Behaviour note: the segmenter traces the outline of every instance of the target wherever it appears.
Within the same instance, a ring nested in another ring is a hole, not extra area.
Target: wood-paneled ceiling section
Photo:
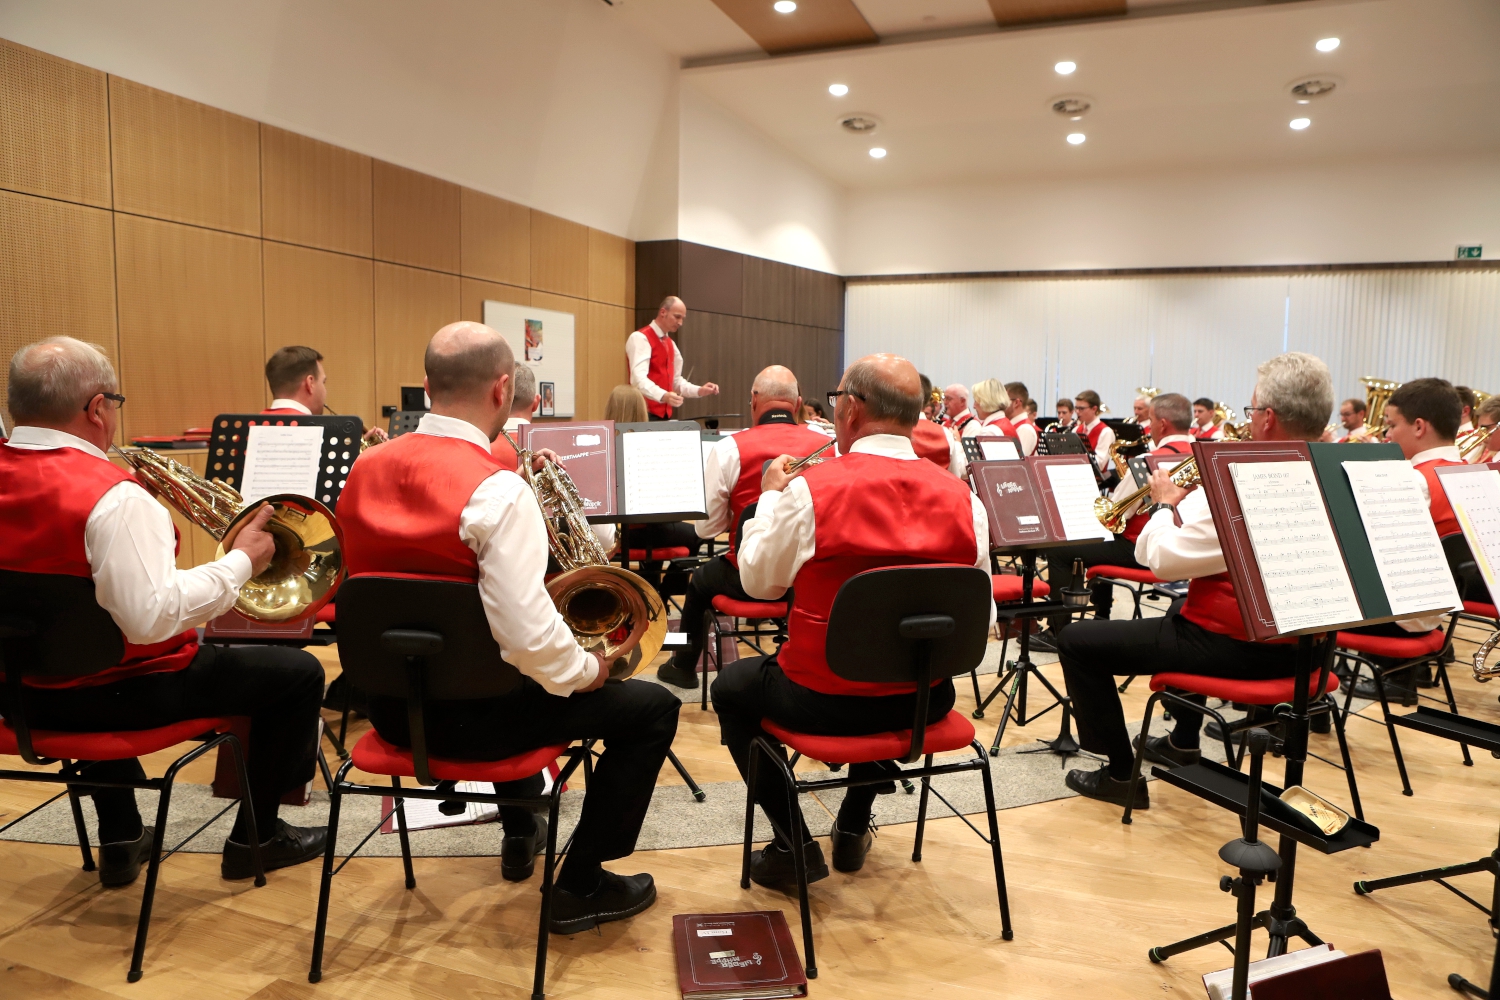
[[[712,0],[715,4],[768,53],[773,54],[874,43],[879,39],[853,0],[801,0],[795,11],[785,14],[777,12],[770,0]]]

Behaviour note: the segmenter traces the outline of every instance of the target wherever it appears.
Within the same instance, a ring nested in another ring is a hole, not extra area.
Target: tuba
[[[1386,429],[1384,411],[1389,400],[1395,391],[1401,387],[1402,383],[1365,376],[1359,379],[1366,389],[1366,427],[1368,431],[1368,440],[1379,440],[1383,438]]]
[[[649,664],[663,647],[668,626],[666,609],[657,591],[636,574],[609,563],[608,556],[586,520],[583,502],[572,479],[560,467],[547,462],[538,473],[531,470],[532,451],[522,449],[506,435],[518,454],[518,466],[536,496],[548,532],[549,550],[563,571],[546,585],[549,596],[580,645],[605,657],[611,679],[627,679]]]
[[[1100,523],[1111,532],[1118,535],[1124,531],[1133,507],[1151,492],[1148,484],[1136,490],[1118,502],[1102,496],[1095,499],[1093,509]],[[1170,474],[1171,481],[1180,488],[1187,488],[1197,485],[1201,480],[1195,456],[1187,459],[1176,466]]]
[[[220,481],[206,479],[190,469],[145,447],[114,448],[141,480],[152,488],[170,507],[220,541],[220,557],[246,520],[265,502],[276,512],[266,526],[276,546],[270,565],[242,587],[234,609],[248,619],[265,622],[288,622],[306,619],[331,600],[344,575],[342,533],[331,511],[313,498],[288,494],[275,495],[247,505],[237,490]]]

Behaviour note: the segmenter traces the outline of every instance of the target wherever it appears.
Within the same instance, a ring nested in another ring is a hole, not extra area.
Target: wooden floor
[[[1202,997],[1201,974],[1230,964],[1229,952],[1215,946],[1154,966],[1146,950],[1232,920],[1235,901],[1216,887],[1225,868],[1215,851],[1238,830],[1229,814],[1159,782],[1152,786],[1152,808],[1126,828],[1114,807],[1075,798],[1005,811],[1000,814],[1016,939],[1002,942],[987,849],[958,819],[935,821],[920,865],[910,862],[912,825],[883,827],[864,870],[852,877],[835,873],[812,888],[820,973],[810,992],[818,998],[1007,998]],[[406,891],[395,859],[355,860],[336,878],[324,979],[317,987],[306,982],[319,866],[276,872],[264,889],[219,880],[216,855],[178,855],[164,865],[143,982],[125,983],[140,886],[107,892],[80,870],[74,848],[4,843],[0,882],[0,998],[136,998],[521,998],[530,994],[539,878],[518,886],[500,880],[497,858],[416,860],[417,889]],[[1485,754],[1465,769],[1454,744],[1404,731],[1402,742],[1417,795],[1401,797],[1387,736],[1379,725],[1354,721],[1349,732],[1369,819],[1383,830],[1376,847],[1325,858],[1303,849],[1298,864],[1297,910],[1318,933],[1344,950],[1382,949],[1394,996],[1404,999],[1454,996],[1444,982],[1451,971],[1484,981],[1495,946],[1481,913],[1433,883],[1356,897],[1350,882],[1478,858],[1494,849],[1500,816],[1500,764]],[[651,871],[661,895],[647,914],[569,938],[552,937],[548,994],[593,999],[677,996],[670,930],[673,913],[782,908],[796,931],[795,899],[758,887],[739,889],[737,847],[644,852],[610,866],[619,872]],[[675,747],[703,783],[736,777],[711,714],[686,704]],[[1473,683],[1465,664],[1472,646],[1463,646],[1453,675],[1463,713],[1495,720],[1497,690]],[[0,814],[13,815],[44,797],[42,786],[0,786]],[[1342,775],[1314,761],[1305,779],[1309,785],[1343,802]],[[1055,732],[1055,713],[1006,739],[1021,743]],[[1487,903],[1491,889],[1486,876],[1468,876],[1458,884]],[[1125,697],[1128,715],[1138,716],[1145,699],[1139,681]],[[1333,737],[1314,737],[1314,751],[1333,753]],[[996,721],[994,712],[977,726],[987,741]],[[206,764],[188,774],[188,780],[207,781]],[[960,709],[972,709],[972,696],[961,688]],[[680,780],[668,766],[660,783]]]

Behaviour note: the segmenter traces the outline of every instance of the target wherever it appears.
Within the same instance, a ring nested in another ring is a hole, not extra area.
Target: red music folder
[[[533,450],[547,448],[557,453],[566,471],[575,484],[584,503],[586,516],[592,519],[611,520],[616,512],[617,477],[614,420],[535,423],[522,424],[518,428],[518,445]]]
[[[985,461],[970,463],[970,481],[989,517],[991,546],[1000,549],[1030,549],[1101,541],[1108,537],[1089,512],[1087,517],[1100,532],[1098,537],[1068,539],[1065,520],[1048,466],[1090,467],[1086,455],[1028,456],[1018,461]],[[1096,494],[1090,470],[1088,484],[1089,503]]]
[[[769,1000],[807,996],[807,979],[786,921],[780,910],[715,914],[682,914],[673,916],[673,935],[679,974],[679,984],[684,1000]]]

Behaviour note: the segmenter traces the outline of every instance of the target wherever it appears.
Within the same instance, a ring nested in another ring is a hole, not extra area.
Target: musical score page
[[[1440,476],[1439,480],[1455,512],[1490,593],[1492,602],[1500,606],[1500,471],[1487,470]]]
[[[1113,536],[1100,522],[1094,512],[1094,502],[1099,495],[1097,484],[1091,466],[1081,464],[1053,464],[1045,466],[1050,486],[1064,530],[1066,540],[1110,540]]]
[[[1459,604],[1459,596],[1429,510],[1411,465],[1403,460],[1343,463],[1392,612],[1397,615],[1451,610]]]
[[[622,440],[622,451],[625,503],[624,515],[683,513],[706,514],[701,433],[696,430],[678,431],[642,431],[624,433]]]
[[[1229,466],[1277,630],[1282,634],[1360,622],[1362,614],[1310,461],[1289,462],[1233,463]]]
[[[1019,461],[1021,457],[1017,448],[1013,442],[1002,440],[993,440],[980,437],[978,440],[981,451],[986,461],[1010,460]]]
[[[258,424],[249,426],[240,492],[247,503],[272,495],[288,493],[311,497],[316,495],[320,460],[322,453],[323,428],[315,425],[288,426]]]

